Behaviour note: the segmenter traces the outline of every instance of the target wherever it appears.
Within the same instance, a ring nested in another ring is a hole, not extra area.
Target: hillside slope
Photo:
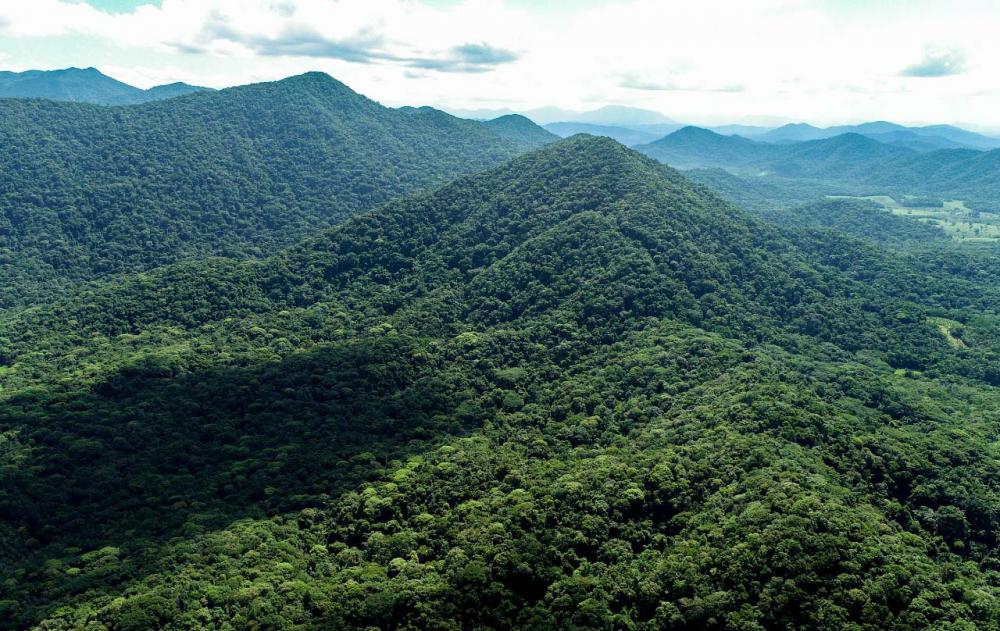
[[[26,100],[0,100],[0,283],[15,290],[0,297],[0,308],[50,295],[65,279],[86,279],[118,272],[145,269],[194,255],[263,256],[311,232],[407,192],[440,184],[460,174],[481,170],[555,138],[524,120],[516,135],[497,126],[462,120],[429,108],[393,110],[369,100],[326,75],[313,73],[283,80],[120,108]]]
[[[1000,509],[1000,462],[992,438],[1000,407],[995,294],[968,280],[919,273],[879,251],[829,233],[783,231],[760,223],[704,188],[606,138],[574,137],[485,172],[358,216],[263,261],[203,260],[120,279],[51,306],[3,316],[1,388],[3,609],[8,626],[140,628],[261,627],[342,628],[823,628],[827,629],[998,628],[1000,593],[991,578]]]
[[[515,143],[522,151],[528,151],[556,141],[558,137],[521,115],[507,115],[483,122],[484,125],[499,135]]]

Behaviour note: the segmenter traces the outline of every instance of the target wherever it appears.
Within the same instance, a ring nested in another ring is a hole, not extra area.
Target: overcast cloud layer
[[[1000,6],[993,0],[956,2],[833,0],[636,0],[597,2],[528,2],[521,0],[168,0],[117,13],[101,10],[101,1],[35,0],[0,3],[0,70],[91,66],[141,87],[178,80],[217,87],[279,78],[309,70],[324,70],[365,94],[390,105],[427,104],[453,108],[531,108],[546,105],[587,110],[611,103],[656,109],[675,119],[701,123],[800,120],[823,124],[887,118],[902,122],[951,122],[1000,128],[1000,37]]]

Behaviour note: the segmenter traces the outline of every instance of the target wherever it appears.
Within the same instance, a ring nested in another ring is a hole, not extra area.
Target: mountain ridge
[[[727,168],[744,175],[769,175],[834,183],[845,194],[913,194],[948,195],[988,211],[1000,200],[1000,149],[981,151],[969,149],[942,149],[926,152],[883,143],[854,131],[828,138],[784,144],[768,143],[716,134],[707,129],[670,135],[652,143],[635,147],[638,151],[681,168]]]
[[[8,184],[0,193],[0,249],[5,249],[3,273],[23,280],[11,286],[43,293],[64,278],[81,280],[123,271],[147,268],[191,255],[257,256],[361,209],[372,208],[397,195],[440,184],[455,176],[490,166],[556,138],[526,122],[489,125],[458,119],[434,109],[403,111],[382,107],[324,73],[310,73],[281,81],[236,87],[122,108],[18,99],[0,100],[1,171]]]
[[[18,72],[0,71],[0,98],[38,98],[61,101],[90,103],[104,105],[131,105],[165,99],[193,93],[211,91],[211,89],[179,82],[155,86],[145,90],[134,87],[105,75],[94,67],[84,68],[70,68],[46,71],[33,70]]]
[[[561,137],[568,137],[580,133],[584,133],[609,137],[627,146],[642,144],[654,141],[660,137],[656,133],[624,127],[609,126],[586,123],[564,122],[548,123],[542,127]]]
[[[520,110],[513,110],[508,108],[496,109],[473,109],[451,108],[452,113],[458,116],[475,119],[489,119],[511,114],[520,114],[543,126],[548,124],[566,122],[608,126],[632,127],[636,128],[677,125],[674,121],[657,111],[621,105],[606,105],[596,109],[585,111],[577,111],[554,107],[548,107]]]
[[[920,147],[928,151],[947,148],[970,148],[980,150],[990,150],[1000,148],[1000,139],[994,138],[949,125],[906,126],[886,121],[875,121],[853,125],[841,125],[823,128],[804,123],[790,123],[754,137],[755,140],[766,142],[798,142],[828,138],[846,133],[859,133],[876,139],[914,148]]]
[[[119,279],[46,307],[2,315],[0,433],[5,438],[2,542],[8,559],[0,626],[178,628],[248,622],[328,628],[430,628],[444,626],[511,628],[706,627],[752,623],[755,628],[911,628],[932,624],[989,627],[1000,612],[1000,592],[990,581],[1000,484],[991,450],[992,420],[968,412],[996,404],[996,329],[962,309],[981,301],[1000,307],[998,294],[939,275],[923,276],[891,254],[827,232],[784,230],[766,225],[674,170],[606,138],[575,136],[424,192],[357,214],[260,261],[194,260]],[[960,322],[964,349],[952,346],[931,317]]]

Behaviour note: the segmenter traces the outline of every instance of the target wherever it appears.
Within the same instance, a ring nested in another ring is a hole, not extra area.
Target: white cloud
[[[957,48],[946,48],[942,49],[930,46],[925,51],[923,58],[919,62],[904,69],[901,74],[903,76],[928,78],[950,76],[961,74],[965,72],[967,65],[967,61],[964,52]]]
[[[541,11],[494,0],[466,0],[436,8],[414,0],[168,0],[124,14],[109,14],[72,0],[0,3],[0,24],[7,23],[6,51],[13,66],[32,67],[35,60],[17,52],[16,39],[40,40],[77,37],[101,40],[108,48],[102,58],[94,46],[73,46],[57,60],[64,65],[115,67],[122,79],[143,82],[177,79],[216,86],[280,77],[312,69],[328,71],[361,92],[386,102],[478,107],[490,102],[517,107],[548,105],[577,108],[616,103],[659,109],[673,118],[706,122],[765,116],[835,122],[867,118],[1000,124],[1000,79],[987,62],[1000,58],[1000,11],[993,0],[964,0],[959,6],[927,0],[880,6],[824,0],[634,0]],[[928,74],[951,75],[944,82],[924,79]],[[92,59],[78,57],[93,48]]]

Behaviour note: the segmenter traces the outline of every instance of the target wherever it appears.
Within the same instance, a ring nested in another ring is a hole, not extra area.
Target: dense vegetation
[[[844,190],[834,185],[788,178],[739,176],[719,168],[693,169],[684,172],[685,176],[708,187],[729,201],[762,217],[777,216],[781,211],[824,199],[829,195],[836,195]]]
[[[931,196],[965,200],[969,207],[991,212],[1000,210],[1000,150],[980,151],[969,149],[953,149],[924,152],[883,143],[857,133],[848,133],[825,139],[784,144],[757,142],[737,136],[723,136],[704,129],[687,127],[652,143],[635,147],[638,151],[679,168],[725,168],[741,174],[765,178],[796,179],[835,187],[844,193],[858,195],[878,194]]]
[[[778,228],[759,221],[673,171],[605,139],[576,137],[443,187],[365,213],[263,260],[202,259],[112,280],[43,307],[0,315],[0,543],[2,620],[10,628],[389,628],[1000,629],[997,529],[1000,525],[1000,460],[995,441],[1000,417],[997,264],[946,250],[926,259],[899,255],[831,229]]]
[[[307,234],[407,192],[444,183],[459,174],[481,170],[556,138],[524,119],[488,124],[462,120],[429,108],[394,110],[370,101],[325,74],[312,73],[272,83],[258,84],[129,107],[112,107],[22,99],[0,100],[0,285],[11,289],[0,294],[0,308],[53,296],[70,280],[83,280],[121,272],[147,269],[184,258],[217,255],[237,257],[265,256]]]
[[[772,212],[762,212],[764,218],[774,223],[792,227],[829,229],[861,239],[877,241],[886,245],[898,247],[909,245],[924,246],[945,239],[946,235],[939,227],[893,214],[874,202],[855,199],[834,199],[816,201],[789,209],[777,209]]]

